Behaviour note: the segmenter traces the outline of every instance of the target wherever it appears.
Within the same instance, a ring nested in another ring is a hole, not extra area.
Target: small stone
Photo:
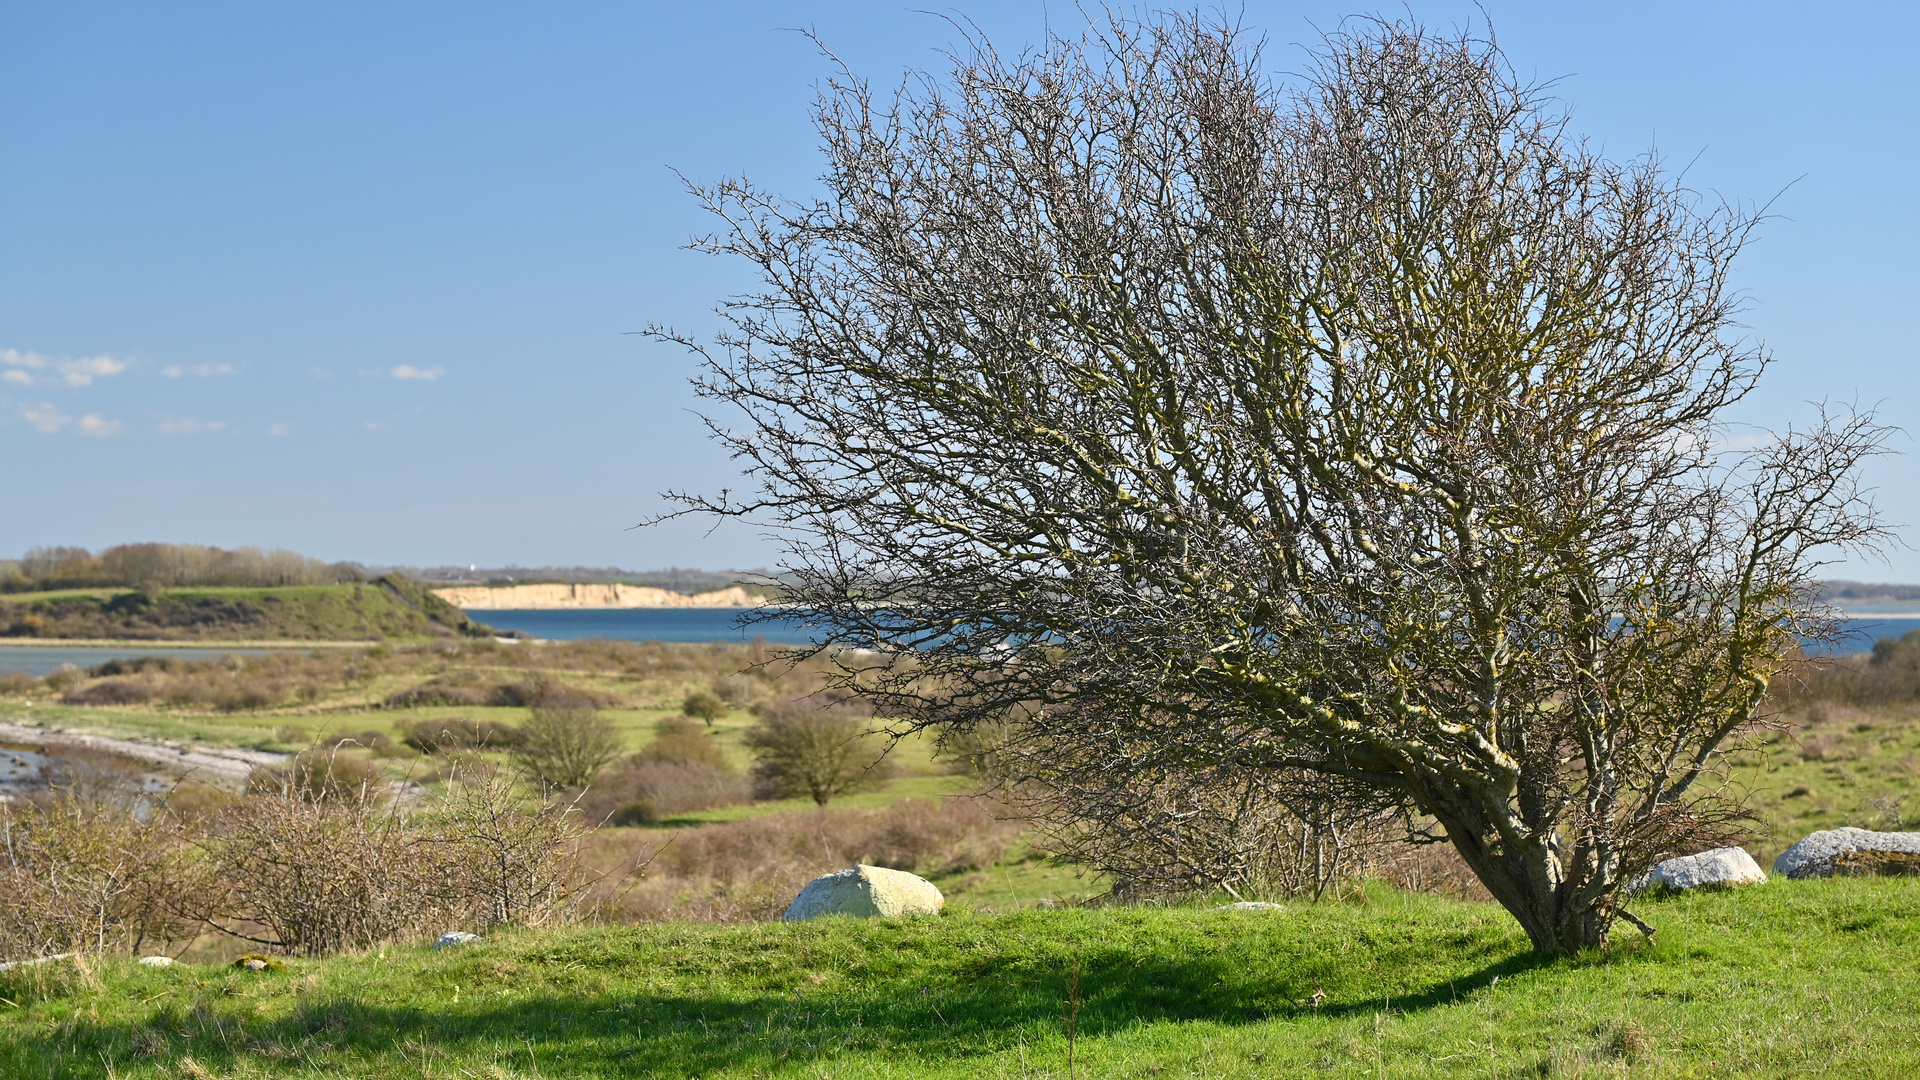
[[[1857,854],[1865,852],[1920,855],[1920,832],[1878,832],[1859,828],[1848,827],[1815,832],[1800,840],[1775,860],[1774,871],[1792,879],[1834,876],[1837,868],[1848,874],[1858,874],[1882,862],[1891,865],[1905,860],[1859,858]]]
[[[864,918],[938,914],[944,906],[944,897],[933,884],[911,873],[867,865],[857,865],[846,870],[816,878],[805,887],[786,911],[782,921],[800,921],[828,915],[841,914]]]
[[[1284,905],[1278,903],[1254,901],[1241,901],[1217,906],[1216,910],[1225,910],[1250,912],[1257,911],[1284,910]]]
[[[472,933],[456,931],[452,931],[443,934],[436,941],[434,946],[435,950],[465,945],[480,940],[480,936]]]
[[[1735,846],[1718,848],[1692,855],[1668,859],[1657,865],[1647,877],[1647,882],[1681,890],[1716,884],[1723,885],[1765,883],[1766,875],[1745,848]]]
[[[153,955],[140,958],[137,963],[142,966],[157,968],[173,967],[177,962],[171,957],[163,955]]]

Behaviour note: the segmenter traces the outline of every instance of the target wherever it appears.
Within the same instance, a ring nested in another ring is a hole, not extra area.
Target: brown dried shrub
[[[739,922],[775,919],[811,878],[861,862],[926,874],[949,873],[988,866],[1000,860],[1025,823],[997,816],[1005,811],[982,798],[925,799],[913,798],[883,808],[794,811],[664,833],[655,831],[600,830],[587,841],[589,863],[608,871],[643,863],[646,869],[635,883],[595,889],[596,916],[607,921],[640,922],[687,920]]]
[[[18,669],[0,673],[0,696],[11,697],[25,697],[43,690],[45,686],[41,679]]]
[[[34,798],[0,801],[0,959],[22,959],[76,951],[134,951],[146,944],[178,936],[183,926],[170,899],[178,876],[174,872],[185,845],[177,818],[163,813],[136,814],[131,799],[101,799],[82,787],[67,787]]]
[[[749,784],[736,774],[704,763],[649,761],[634,756],[602,772],[580,797],[580,808],[590,823],[604,822],[618,826],[647,825],[682,814],[750,802],[752,794]]]
[[[155,695],[155,689],[149,684],[120,679],[110,679],[70,692],[62,699],[64,704],[86,706],[112,706],[141,704],[151,700]]]
[[[525,732],[520,728],[508,723],[456,716],[415,720],[405,726],[403,740],[405,744],[425,753],[480,749],[504,750],[517,748],[525,744]]]

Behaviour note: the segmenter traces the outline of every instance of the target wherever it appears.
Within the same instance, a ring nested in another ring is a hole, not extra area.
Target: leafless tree
[[[1885,441],[1871,415],[1827,415],[1743,453],[1725,442],[1727,410],[1752,388],[1769,357],[1739,333],[1728,274],[1758,215],[1703,203],[1651,158],[1611,162],[1574,137],[1542,89],[1519,80],[1491,42],[1365,20],[1327,38],[1297,81],[1270,81],[1256,44],[1234,27],[1179,16],[1109,24],[1009,60],[975,39],[943,80],[915,76],[889,97],[847,73],[830,81],[816,108],[828,166],[820,199],[794,204],[738,180],[700,191],[724,225],[703,247],[754,263],[765,288],[722,308],[731,328],[711,345],[660,330],[707,355],[700,391],[741,411],[713,428],[755,480],[750,495],[683,496],[685,511],[751,516],[785,532],[789,595],[827,647],[917,657],[844,678],[905,723],[959,729],[1018,716],[1031,757],[1144,791],[1183,778],[1317,772],[1384,796],[1433,823],[1545,953],[1604,944],[1625,879],[1668,852],[1711,841],[1730,815],[1711,783],[1717,748],[1750,726],[1799,638],[1830,629],[1807,585],[1825,552],[1879,535],[1855,468]]]
[[[759,721],[745,733],[745,742],[755,756],[754,778],[764,794],[775,797],[808,797],[823,808],[835,797],[868,789],[887,776],[884,745],[869,735],[871,714],[854,703],[840,700],[803,699],[767,707]]]

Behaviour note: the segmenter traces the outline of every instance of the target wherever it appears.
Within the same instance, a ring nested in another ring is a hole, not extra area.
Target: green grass
[[[483,944],[440,954],[415,946],[252,973],[217,966],[147,970],[119,960],[77,972],[69,963],[0,977],[0,1075],[11,1077],[1066,1077],[1070,973],[1079,965],[1075,1075],[1086,1077],[1684,1077],[1904,1077],[1920,1073],[1920,1014],[1911,1005],[1920,977],[1920,880],[1838,880],[1761,886],[1642,902],[1640,913],[1661,928],[1656,946],[1623,939],[1611,953],[1546,962],[1531,957],[1509,918],[1493,907],[1374,890],[1360,901],[1245,914],[1200,908],[1051,910],[987,916],[956,909],[940,919],[733,926],[680,925],[504,933]]]
[[[0,630],[10,637],[174,641],[215,640],[411,641],[447,636],[450,628],[438,621],[465,622],[462,614],[429,594],[404,596],[374,583],[275,587],[215,587],[170,589],[149,595],[130,589],[82,589],[0,596]]]

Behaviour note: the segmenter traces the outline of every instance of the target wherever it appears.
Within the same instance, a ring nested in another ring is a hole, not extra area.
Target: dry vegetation
[[[1051,854],[1074,850],[1069,837],[1023,819],[1016,798],[958,797],[994,784],[998,759],[991,739],[956,740],[935,756],[925,743],[901,744],[887,760],[893,779],[862,773],[851,786],[880,789],[857,798],[841,783],[826,807],[813,807],[802,768],[787,800],[766,802],[782,725],[847,726],[825,743],[836,748],[875,723],[854,704],[816,696],[828,680],[817,666],[786,667],[761,647],[585,642],[536,646],[463,641],[201,660],[123,660],[47,676],[0,675],[5,718],[276,747],[292,752],[285,770],[258,774],[248,793],[187,784],[142,803],[111,759],[68,758],[53,788],[0,803],[7,844],[0,874],[0,956],[12,958],[78,950],[127,954],[164,948],[211,956],[243,948],[311,955],[504,923],[704,921],[738,922],[776,918],[807,879],[859,861],[930,874],[963,903],[972,890],[1005,884],[1025,904],[1060,894],[1065,879]],[[1896,829],[1914,822],[1903,794],[1920,774],[1920,635],[1811,669],[1775,697],[1788,724],[1730,759],[1758,820],[1752,845],[1763,860],[1811,828],[1850,824]],[[1231,890],[1244,898],[1345,895],[1370,879],[1466,899],[1486,894],[1449,847],[1406,844],[1384,816],[1305,815],[1273,822]],[[622,751],[582,788],[524,783],[520,771],[541,707],[591,719],[613,733]],[[1153,899],[1213,886],[1114,874],[1110,901]],[[837,759],[866,769],[881,746],[857,742]]]

